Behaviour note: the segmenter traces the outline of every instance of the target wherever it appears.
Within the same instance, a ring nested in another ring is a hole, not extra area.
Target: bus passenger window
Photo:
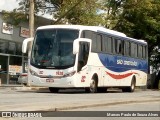
[[[136,43],[135,45],[135,49],[134,47],[135,53],[135,57],[138,58],[138,47]]]
[[[146,59],[146,48],[147,47],[143,46],[143,59]]]
[[[138,45],[138,57],[141,58],[142,58],[142,46],[140,45]]]
[[[124,53],[126,56],[130,56],[130,42],[126,41],[124,43]]]
[[[93,52],[96,52],[97,47],[97,43],[96,34],[95,32],[92,32],[92,47],[91,48]]]
[[[135,57],[135,43],[131,43],[131,57]]]
[[[103,51],[108,53],[112,53],[112,38],[110,37],[105,36],[103,40]]]
[[[109,36],[107,40],[108,42],[107,51],[108,53],[112,53],[112,38],[110,37]]]
[[[102,36],[101,35],[97,35],[97,41],[96,39],[97,44],[96,42],[97,48],[97,52],[101,52],[102,50]]]
[[[115,40],[116,45],[115,43],[116,47],[115,45],[115,52],[118,54],[122,54],[122,50],[123,52],[122,47],[122,41],[120,40]]]

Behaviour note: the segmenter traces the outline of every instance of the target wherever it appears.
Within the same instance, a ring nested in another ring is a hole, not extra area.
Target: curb
[[[43,87],[29,87],[24,86],[20,87],[11,87],[11,90],[44,90],[49,88]]]
[[[137,100],[124,101],[120,101],[108,103],[97,103],[99,104],[96,103],[84,105],[74,106],[63,107],[59,107],[51,109],[41,110],[39,111],[60,111],[71,110],[84,108],[97,107],[108,106],[121,105],[125,104],[140,103],[155,102],[160,102],[160,99],[156,99],[158,100],[143,100],[135,101]]]
[[[4,89],[17,90],[48,90],[48,88],[44,87],[36,87],[22,86],[0,86],[0,89]]]

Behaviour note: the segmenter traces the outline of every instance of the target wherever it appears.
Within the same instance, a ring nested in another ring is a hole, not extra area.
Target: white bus
[[[44,26],[37,28],[34,40],[31,38],[24,40],[22,50],[23,54],[26,52],[28,40],[29,41],[33,40],[32,48],[29,63],[28,77],[28,81],[31,86],[37,86],[48,87],[51,92],[57,92],[61,89],[72,88],[84,88],[88,92],[94,93],[99,92],[105,91],[111,87],[121,88],[125,92],[132,92],[135,90],[135,86],[145,86],[147,81],[148,64],[147,47],[147,43],[143,40],[138,40],[128,37],[124,34],[119,32],[103,28],[103,27],[90,26],[74,25],[51,25],[47,26]]]

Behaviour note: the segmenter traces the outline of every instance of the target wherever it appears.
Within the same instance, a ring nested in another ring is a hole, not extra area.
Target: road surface
[[[20,89],[14,89],[6,88],[4,89],[0,88],[0,110],[3,111],[20,111],[18,112],[25,111],[78,111],[138,111],[155,111],[159,110],[160,112],[160,91],[145,90],[137,90],[133,93],[124,93],[120,90],[115,89],[117,90],[112,89],[105,93],[101,93],[93,94],[86,93],[82,90],[66,90],[62,91],[59,93],[55,94],[51,93],[46,89],[36,90]],[[114,119],[111,117],[99,117],[101,118],[95,117],[89,117],[85,118],[79,117],[75,119],[98,120]],[[62,120],[71,120],[75,118],[73,117],[54,117],[54,119]],[[141,117],[146,120],[148,119],[157,120],[157,117],[148,118],[144,117]],[[35,120],[45,120],[46,118],[35,118]],[[120,119],[127,119],[128,117],[123,118],[121,116]],[[142,118],[136,117],[135,120],[140,119]],[[7,118],[12,120],[16,120],[13,118]],[[49,119],[53,119],[52,117],[47,118]],[[25,119],[30,119],[28,118],[22,118]]]

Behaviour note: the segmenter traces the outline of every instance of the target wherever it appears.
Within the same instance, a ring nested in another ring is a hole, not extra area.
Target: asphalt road
[[[143,117],[138,117],[141,115],[149,114],[149,113],[153,115],[153,114],[156,115],[157,113],[158,112],[154,113],[153,111],[159,111],[159,115],[160,113],[160,103],[158,102],[154,102],[150,103],[146,102],[144,103],[134,103],[109,106],[97,107],[93,107],[85,108],[75,109],[71,111],[64,111],[65,112],[69,112],[70,115],[69,116],[75,115],[75,114],[80,113],[80,115],[82,111],[82,116],[79,116],[79,114],[78,115],[77,117],[64,117],[66,116],[61,117],[61,116],[55,117],[51,117],[33,118],[5,118],[2,120],[159,120],[160,118],[160,117],[149,117],[151,116]],[[112,114],[117,114],[122,115],[119,117],[111,117],[109,116],[110,112]],[[86,114],[87,114],[91,116],[95,116],[95,117],[81,117]],[[50,116],[50,114],[46,113],[41,115],[47,116]],[[97,116],[101,116],[102,113],[102,117],[96,117]],[[145,111],[151,111],[149,112],[143,112]],[[105,118],[104,116],[104,112],[106,116]],[[61,113],[63,114],[61,115],[67,115],[65,114]],[[62,112],[64,112],[63,111],[59,111]],[[134,114],[135,116],[132,115]],[[93,110],[93,114],[92,112]],[[52,113],[53,115],[53,112]]]
[[[160,91],[156,91],[148,90],[145,91],[141,90],[137,90],[133,93],[124,93],[120,91],[122,90],[116,90],[112,89],[105,93],[101,93],[93,94],[86,93],[82,90],[68,90],[60,91],[62,92],[56,94],[50,93],[47,89],[35,90],[29,90],[24,88],[18,89],[13,89],[8,88],[4,89],[0,89],[0,110],[7,111],[24,111],[45,110],[53,110],[51,111],[58,110],[56,111],[65,110],[70,110],[79,108],[92,107],[96,107],[107,106],[131,103],[155,102],[160,102]]]
[[[95,117],[87,117],[83,117],[83,119],[92,120],[116,120],[114,119],[123,120],[129,120],[127,119],[136,120],[159,120],[160,118],[160,116],[158,117],[156,117],[157,113],[158,110],[160,115],[160,103],[158,102],[151,102],[153,103],[147,102],[143,102],[145,103],[135,103],[123,104],[110,106],[92,107],[85,108],[75,109],[71,111],[69,111],[69,114],[77,114],[77,112],[82,112],[82,117],[84,113],[85,113],[91,116],[95,116]],[[58,119],[59,120],[63,119],[67,120],[74,119],[73,117],[63,117],[65,118],[54,117],[54,119]],[[113,116],[120,115],[120,117],[110,117],[112,113]],[[81,120],[81,116],[79,116],[75,118],[78,120]],[[149,116],[149,114],[155,115],[154,117]],[[146,115],[147,113],[147,117],[143,117],[141,116]],[[104,118],[104,113],[107,116],[105,117]],[[101,116],[102,117],[97,117],[96,118],[96,114],[97,116]],[[51,120],[51,118],[47,118],[50,120]],[[156,111],[155,113],[152,111]],[[148,112],[149,110],[151,112]],[[93,110],[93,114],[92,112]],[[147,112],[145,112],[146,110]],[[46,114],[47,116],[47,113]],[[101,115],[102,113],[102,116]],[[142,117],[139,117],[140,116]]]

